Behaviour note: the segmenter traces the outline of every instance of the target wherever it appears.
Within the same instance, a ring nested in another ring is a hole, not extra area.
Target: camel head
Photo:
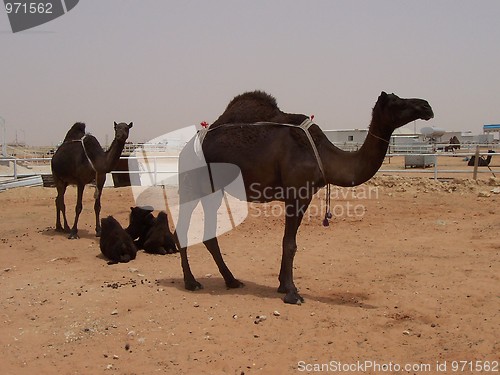
[[[129,135],[129,130],[133,125],[133,123],[128,124],[121,122],[123,123],[118,123],[114,122],[115,138],[116,140],[120,141],[125,142]]]
[[[427,101],[422,99],[412,98],[407,99],[401,98],[394,94],[389,94],[382,92],[377,101],[373,110],[373,118],[372,123],[376,122],[379,126],[384,128],[385,132],[390,132],[390,135],[397,128],[418,119],[428,120],[434,117],[433,110]]]

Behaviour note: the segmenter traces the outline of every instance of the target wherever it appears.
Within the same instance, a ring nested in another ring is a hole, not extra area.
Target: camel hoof
[[[71,233],[68,237],[68,239],[78,239],[80,238],[78,234],[76,233]]]
[[[284,302],[289,304],[293,304],[300,305],[303,303],[304,303],[304,298],[299,294],[296,292],[288,292],[284,298]]]
[[[245,286],[246,285],[242,282],[236,279],[234,279],[234,280],[228,283],[227,281],[226,284],[227,288],[233,289],[234,288],[241,288]]]
[[[159,247],[157,251],[156,252],[157,254],[162,255],[166,255],[167,253],[167,252],[163,247]]]
[[[203,289],[203,285],[195,280],[194,281],[186,282],[185,283],[185,289],[192,291],[200,290]]]

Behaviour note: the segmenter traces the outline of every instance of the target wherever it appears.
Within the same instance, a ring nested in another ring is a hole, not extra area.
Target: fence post
[[[474,161],[473,178],[475,180],[477,180],[477,176],[479,160],[479,145],[477,146],[476,147],[475,159]]]
[[[156,157],[152,160],[154,160],[154,185],[152,186],[157,186],[157,159]]]
[[[434,156],[434,180],[437,181],[438,171],[438,165],[437,167],[438,161],[438,156],[436,153]]]
[[[17,160],[15,157],[13,160],[13,170],[14,178],[16,181],[18,177],[17,174]]]

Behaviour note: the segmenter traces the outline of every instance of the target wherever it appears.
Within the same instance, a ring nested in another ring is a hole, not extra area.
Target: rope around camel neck
[[[390,141],[389,141],[374,134],[373,134],[369,129],[368,134],[373,136],[374,137],[387,143],[388,144],[390,144]]]

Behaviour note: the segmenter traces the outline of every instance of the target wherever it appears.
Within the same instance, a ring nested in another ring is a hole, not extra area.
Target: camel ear
[[[118,124],[115,122],[114,123],[114,127],[115,131]]]
[[[129,129],[133,127],[133,122],[131,122],[128,126]]]

